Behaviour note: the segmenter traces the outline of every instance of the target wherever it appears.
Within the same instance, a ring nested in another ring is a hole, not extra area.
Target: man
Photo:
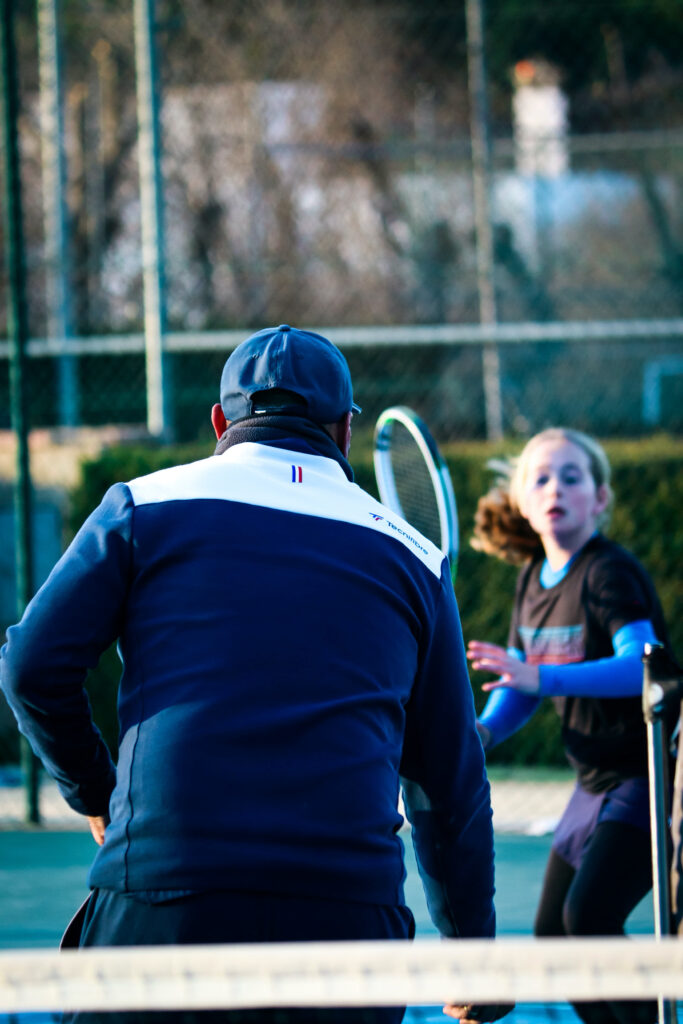
[[[72,807],[87,816],[99,849],[88,877],[92,892],[79,936],[80,946],[137,944],[409,938],[415,929],[403,895],[404,870],[397,807],[400,777],[432,918],[444,936],[493,936],[493,855],[490,799],[449,568],[433,545],[356,486],[347,459],[354,406],[349,369],[341,352],[325,338],[284,325],[250,336],[226,361],[212,421],[218,440],[215,456],[111,487],[15,627],[2,653],[2,684],[21,727]],[[92,719],[83,686],[87,671],[116,639],[123,664],[119,695],[120,743],[116,770]],[[380,1011],[374,1020],[401,1021],[401,1008]],[[349,1011],[335,1019],[356,1020]]]

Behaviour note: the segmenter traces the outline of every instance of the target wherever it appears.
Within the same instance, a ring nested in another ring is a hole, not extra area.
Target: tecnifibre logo
[[[410,542],[415,547],[425,555],[428,555],[428,551],[419,543],[415,537],[407,532],[384,517],[371,512],[369,513],[375,522],[383,522],[393,531]]]

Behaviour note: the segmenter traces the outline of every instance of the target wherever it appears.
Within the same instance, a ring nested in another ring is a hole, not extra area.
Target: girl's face
[[[530,455],[519,498],[520,510],[543,541],[552,540],[573,551],[582,546],[595,530],[598,518],[607,505],[608,495],[604,487],[597,487],[591,472],[589,457],[581,447],[565,439],[555,439],[540,442]]]

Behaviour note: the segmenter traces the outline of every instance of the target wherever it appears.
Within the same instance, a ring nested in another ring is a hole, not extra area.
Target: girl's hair
[[[603,527],[607,524],[613,498],[610,482],[610,465],[604,450],[598,442],[582,432],[569,428],[548,428],[533,436],[517,458],[506,460],[493,460],[487,464],[498,474],[493,488],[479,500],[475,516],[474,534],[471,543],[474,548],[496,556],[510,563],[520,565],[532,558],[541,545],[540,538],[519,510],[519,500],[525,486],[532,454],[541,443],[548,441],[567,441],[582,449],[588,457],[591,474],[597,488],[602,487],[607,490],[608,498],[607,506],[598,519],[598,526]]]

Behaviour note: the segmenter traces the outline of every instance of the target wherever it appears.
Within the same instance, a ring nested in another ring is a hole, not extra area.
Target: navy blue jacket
[[[123,892],[229,889],[269,891],[389,905],[403,904],[404,871],[398,810],[399,777],[434,924],[446,935],[493,935],[493,844],[489,788],[475,718],[457,609],[447,565],[432,544],[349,480],[338,459],[323,456],[310,440],[294,435],[283,444],[240,442],[219,455],[113,486],[82,528],[16,626],[10,627],[0,663],[3,688],[23,731],[72,808],[84,814],[112,816],[90,872],[90,885]],[[104,650],[117,639],[123,667],[119,693],[120,745],[116,770],[91,716],[83,681]]]

